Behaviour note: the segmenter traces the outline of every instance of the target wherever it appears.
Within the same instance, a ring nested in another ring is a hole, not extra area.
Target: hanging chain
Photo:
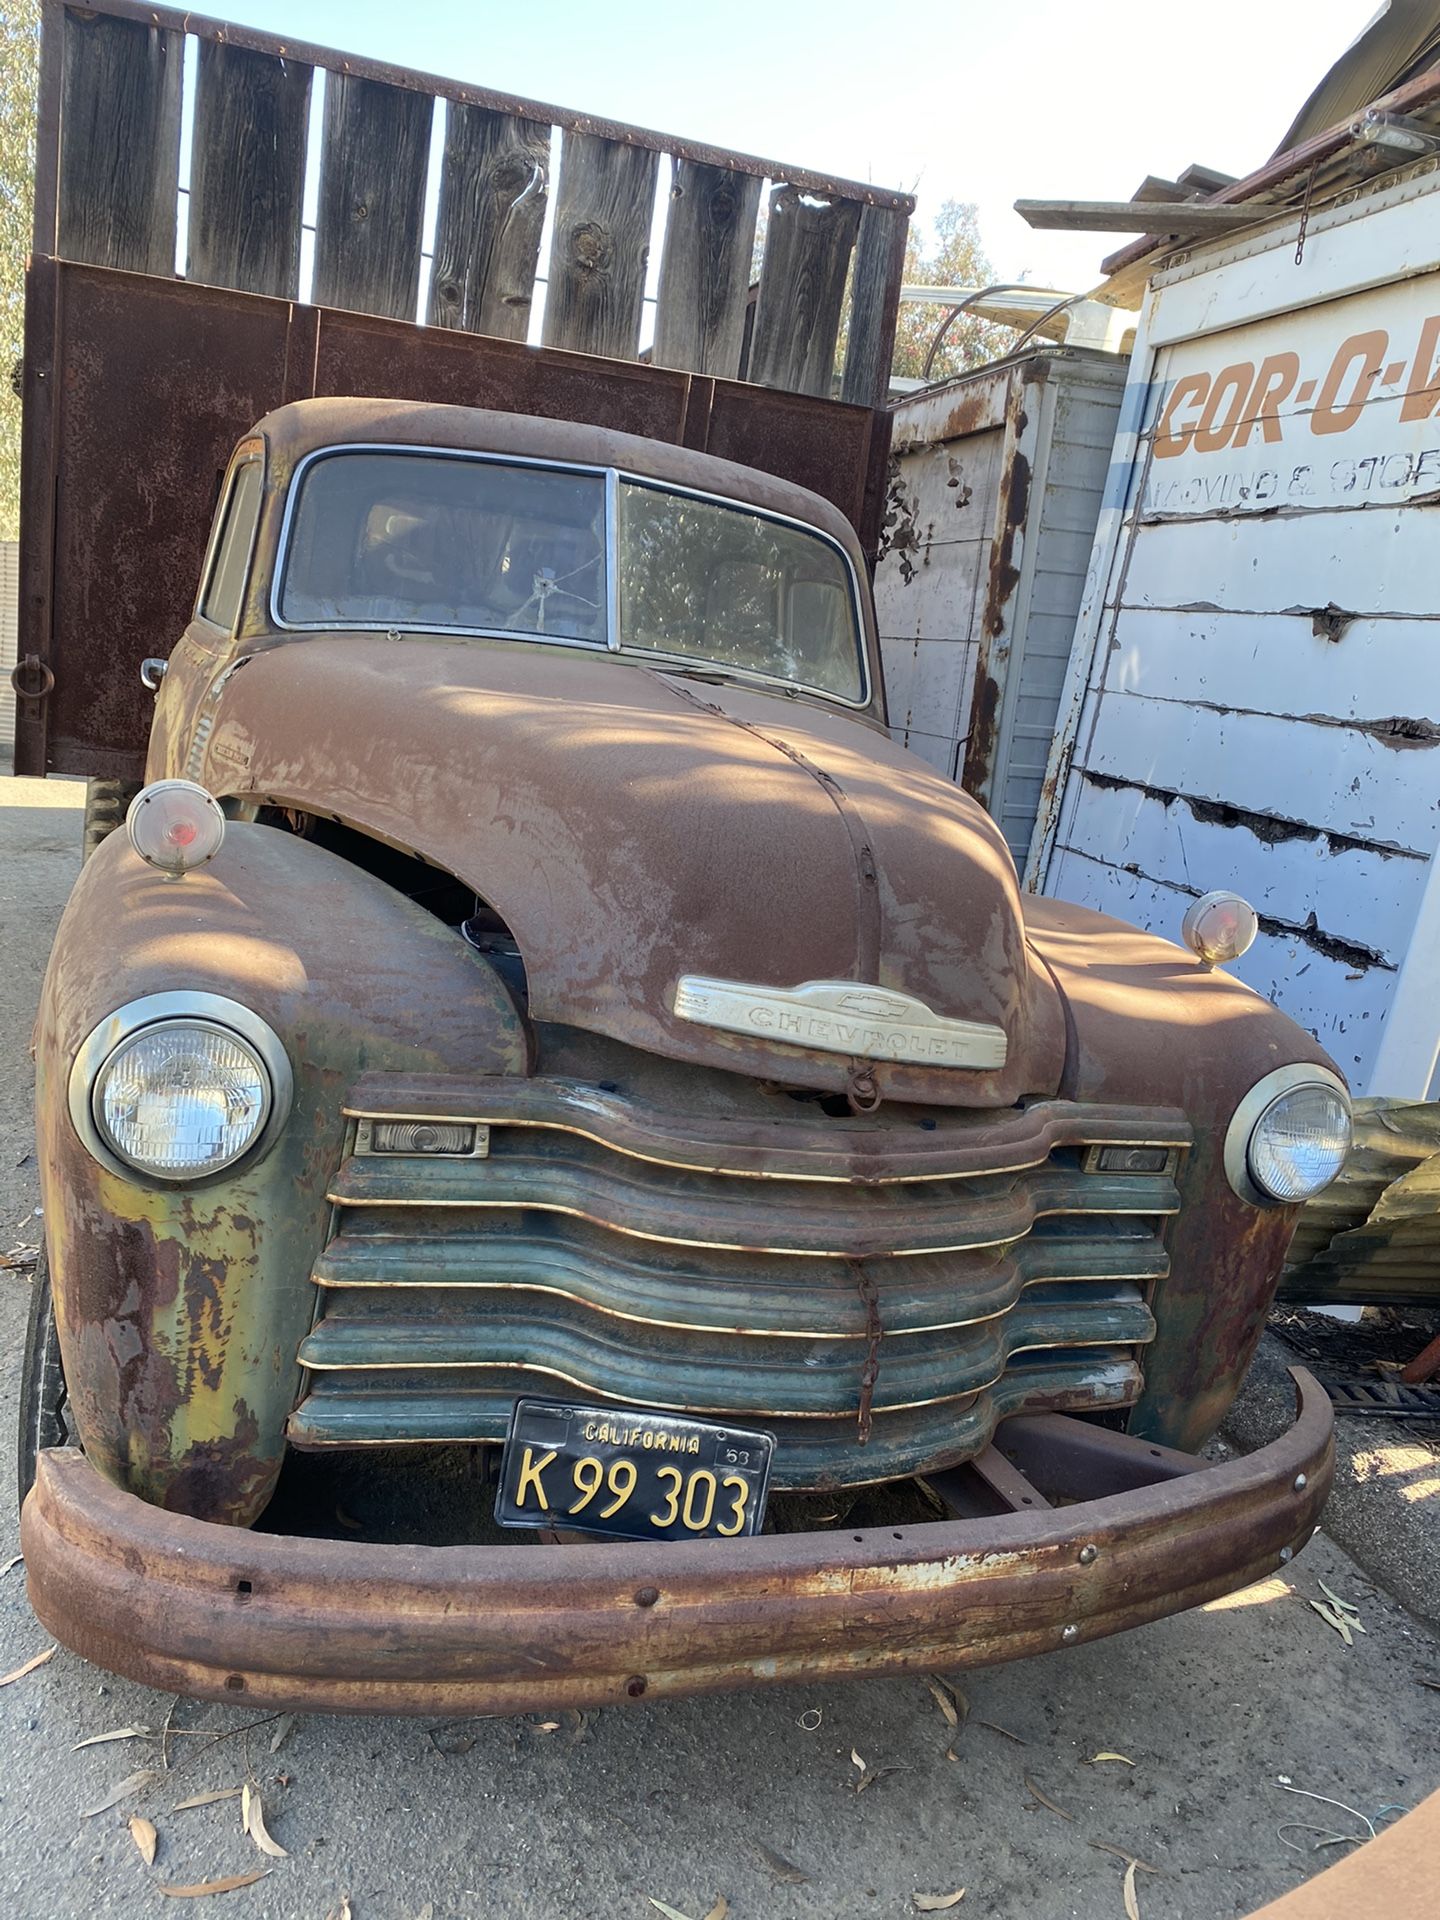
[[[1301,210],[1297,244],[1294,258],[1297,266],[1303,261],[1313,189],[1318,162],[1313,164],[1307,176],[1304,197]]]

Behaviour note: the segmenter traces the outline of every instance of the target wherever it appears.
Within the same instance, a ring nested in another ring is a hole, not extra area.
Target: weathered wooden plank
[[[543,122],[452,104],[448,111],[429,311],[431,324],[521,341],[527,334],[548,191],[551,129]]]
[[[192,150],[187,269],[189,279],[277,297],[293,297],[298,287],[306,142],[312,73],[310,66],[203,39],[199,44],[194,136]]]
[[[175,266],[183,42],[181,33],[110,16],[64,10],[64,63],[59,180],[58,241],[60,255],[73,260],[153,274],[173,275]]]
[[[649,149],[612,142],[582,133],[568,133],[564,140],[544,318],[544,345],[627,359],[637,358],[659,155]]]
[[[424,201],[434,100],[429,96],[345,73],[327,73],[313,296],[315,303],[412,321],[416,318]]]
[[[675,163],[659,282],[653,359],[654,363],[719,377],[735,378],[739,371],[753,248],[762,181],[734,170],[680,160]]]
[[[828,397],[832,387],[836,344],[850,258],[859,225],[860,204],[841,199],[820,202],[789,184],[772,189],[748,377],[754,383]]]
[[[841,397],[858,405],[883,405],[888,390],[909,219],[903,210],[866,206],[861,214],[851,291],[851,304]]]
[[[1218,204],[1202,202],[1016,200],[1014,209],[1033,229],[1093,232],[1128,232],[1182,235],[1222,235],[1278,214],[1275,207],[1243,204]]]

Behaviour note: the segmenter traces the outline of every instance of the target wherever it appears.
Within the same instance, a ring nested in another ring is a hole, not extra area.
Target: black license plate
[[[495,1516],[501,1526],[552,1527],[634,1539],[733,1538],[760,1532],[775,1441],[770,1435],[658,1412],[597,1407],[527,1397],[516,1400],[502,1458]]]

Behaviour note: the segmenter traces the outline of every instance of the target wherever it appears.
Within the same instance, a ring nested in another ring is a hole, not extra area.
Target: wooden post
[[[739,371],[752,258],[762,181],[756,176],[681,159],[675,165],[659,282],[653,361],[657,364],[719,377],[735,378]]]
[[[580,133],[565,134],[544,321],[544,345],[632,360],[637,357],[658,163],[656,151]]]
[[[306,64],[203,39],[198,50],[198,76],[192,152],[187,274],[192,280],[280,297],[294,297],[298,289],[304,172],[312,71]]]
[[[748,376],[754,383],[825,397],[832,391],[835,350],[851,252],[854,246],[861,210],[858,202],[837,199],[818,203],[790,185],[773,189]]]
[[[548,192],[551,128],[542,122],[451,103],[448,114],[428,315],[431,324],[519,340],[526,339]]]
[[[313,299],[316,303],[411,321],[416,320],[423,217],[433,103],[431,95],[332,71],[327,76]]]
[[[174,275],[176,242],[183,34],[128,19],[64,10],[64,63],[60,133],[58,249],[68,259],[153,274]]]
[[[896,209],[866,206],[861,215],[852,281],[851,307],[841,395],[844,400],[870,406],[884,405],[888,392],[908,229],[908,215]]]

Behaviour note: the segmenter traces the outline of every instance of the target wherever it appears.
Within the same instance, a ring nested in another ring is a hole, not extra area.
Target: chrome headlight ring
[[[1259,1126],[1278,1101],[1304,1087],[1322,1088],[1338,1096],[1348,1118],[1351,1098],[1344,1081],[1334,1072],[1318,1064],[1298,1063],[1275,1069],[1255,1084],[1239,1103],[1227,1130],[1224,1145],[1224,1167],[1233,1190],[1250,1205],[1262,1208],[1304,1204],[1304,1200],[1325,1189],[1335,1177],[1334,1173],[1309,1194],[1293,1199],[1279,1198],[1258,1184],[1252,1173],[1251,1147]]]
[[[293,1095],[293,1075],[288,1055],[271,1026],[250,1009],[222,995],[190,990],[151,994],[127,1003],[98,1023],[75,1054],[68,1081],[68,1108],[76,1134],[96,1162],[131,1182],[167,1187],[194,1187],[219,1179],[268,1152],[288,1117]],[[120,1050],[150,1028],[163,1027],[211,1031],[238,1041],[257,1057],[269,1084],[256,1131],[229,1160],[201,1171],[162,1171],[130,1163],[115,1150],[96,1114],[97,1095],[106,1069]]]

